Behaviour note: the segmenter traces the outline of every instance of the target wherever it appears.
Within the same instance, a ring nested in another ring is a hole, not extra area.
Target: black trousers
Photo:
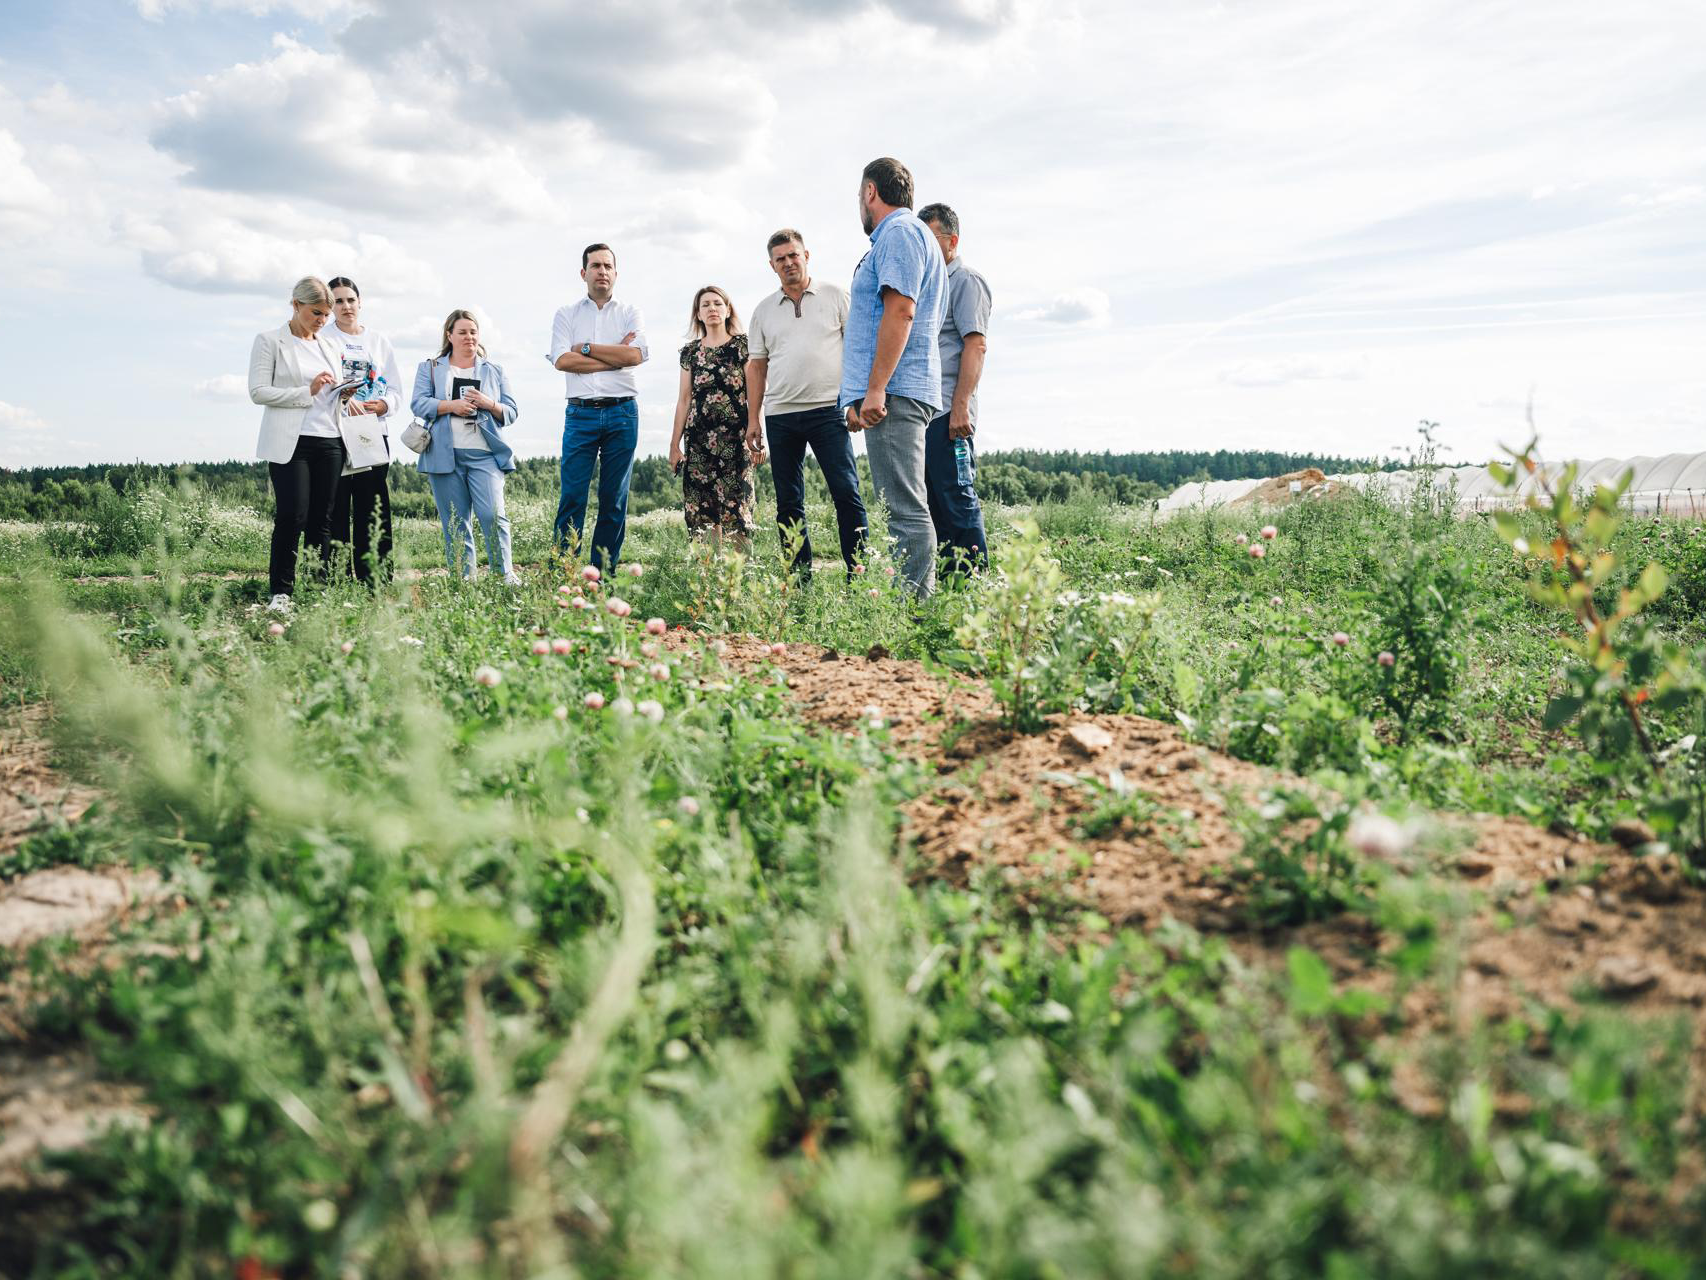
[[[292,594],[294,586],[299,541],[320,555],[322,573],[329,553],[329,533],[334,502],[345,455],[342,439],[332,437],[299,436],[290,462],[268,464],[275,497],[275,514],[269,562],[270,594]]]
[[[816,457],[825,478],[836,511],[841,550],[849,575],[866,542],[867,513],[863,504],[855,458],[844,416],[833,406],[818,409],[768,415],[764,418],[776,497],[778,522],[785,540],[793,536],[799,542],[790,568],[809,576],[812,564],[812,547],[806,531],[804,460],[808,446]]]
[[[372,582],[376,573],[383,580],[388,576],[393,544],[391,505],[388,483],[389,464],[339,478],[331,517],[330,536],[332,543],[349,545],[352,553],[352,569],[357,581]]]

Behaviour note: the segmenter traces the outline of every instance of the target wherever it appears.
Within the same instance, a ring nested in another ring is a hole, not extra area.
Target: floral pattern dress
[[[686,523],[691,534],[718,531],[726,535],[753,536],[755,495],[753,469],[744,441],[748,412],[744,368],[748,351],[746,335],[736,335],[718,347],[708,347],[698,338],[681,348],[680,365],[689,374],[690,406],[683,432],[683,492]]]

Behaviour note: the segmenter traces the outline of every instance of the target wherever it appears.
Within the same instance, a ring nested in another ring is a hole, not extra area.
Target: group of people
[[[884,157],[865,166],[859,184],[859,216],[871,243],[847,289],[813,278],[803,235],[792,227],[775,231],[765,247],[780,287],[757,305],[747,328],[725,289],[707,284],[693,296],[668,456],[682,480],[685,519],[693,535],[743,544],[754,533],[754,467],[771,461],[781,533],[797,573],[811,571],[803,466],[808,448],[817,459],[833,500],[845,570],[852,575],[866,545],[867,517],[851,439],[864,433],[875,495],[887,508],[906,583],[920,598],[933,591],[938,570],[976,571],[988,557],[975,483],[975,422],[992,300],[987,281],[958,256],[960,219],[945,203],[914,210],[913,176],[899,161]],[[258,455],[267,461],[275,496],[268,607],[289,610],[300,545],[329,562],[334,544],[349,544],[356,576],[367,581],[387,564],[392,546],[388,462],[357,468],[346,434],[372,414],[390,455],[391,425],[402,419],[401,383],[391,342],[361,324],[361,296],[353,280],[299,280],[286,326],[256,336],[250,357],[250,395],[263,409]],[[650,357],[640,310],[614,296],[618,273],[614,249],[597,242],[580,255],[585,296],[557,310],[548,359],[564,375],[566,399],[554,544],[580,546],[592,474],[598,468],[598,513],[589,544],[589,560],[613,569],[621,555],[638,426],[636,368]],[[477,562],[471,520],[480,520],[492,572],[516,583],[503,479],[516,465],[505,435],[520,413],[503,368],[487,359],[475,316],[457,309],[444,322],[438,352],[418,365],[408,403],[412,424],[395,433],[418,457],[433,492],[452,574],[472,575]]]

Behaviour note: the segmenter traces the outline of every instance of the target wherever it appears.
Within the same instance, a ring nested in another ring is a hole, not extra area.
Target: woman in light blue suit
[[[444,535],[447,561],[452,573],[472,578],[476,560],[471,518],[477,516],[484,531],[491,570],[512,586],[521,582],[512,564],[510,525],[504,506],[504,475],[515,468],[513,452],[500,435],[520,414],[502,367],[486,359],[476,318],[467,310],[453,310],[445,322],[440,354],[418,366],[412,398],[412,410],[430,429],[430,442],[417,465],[429,479]]]

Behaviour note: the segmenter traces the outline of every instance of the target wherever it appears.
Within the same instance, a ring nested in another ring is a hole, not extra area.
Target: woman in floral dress
[[[727,537],[743,547],[754,531],[754,486],[752,464],[745,442],[748,414],[744,368],[748,347],[735,308],[723,288],[708,284],[695,294],[690,315],[690,332],[695,336],[680,350],[681,377],[669,455],[672,467],[682,476],[685,517],[690,534],[717,540]]]

